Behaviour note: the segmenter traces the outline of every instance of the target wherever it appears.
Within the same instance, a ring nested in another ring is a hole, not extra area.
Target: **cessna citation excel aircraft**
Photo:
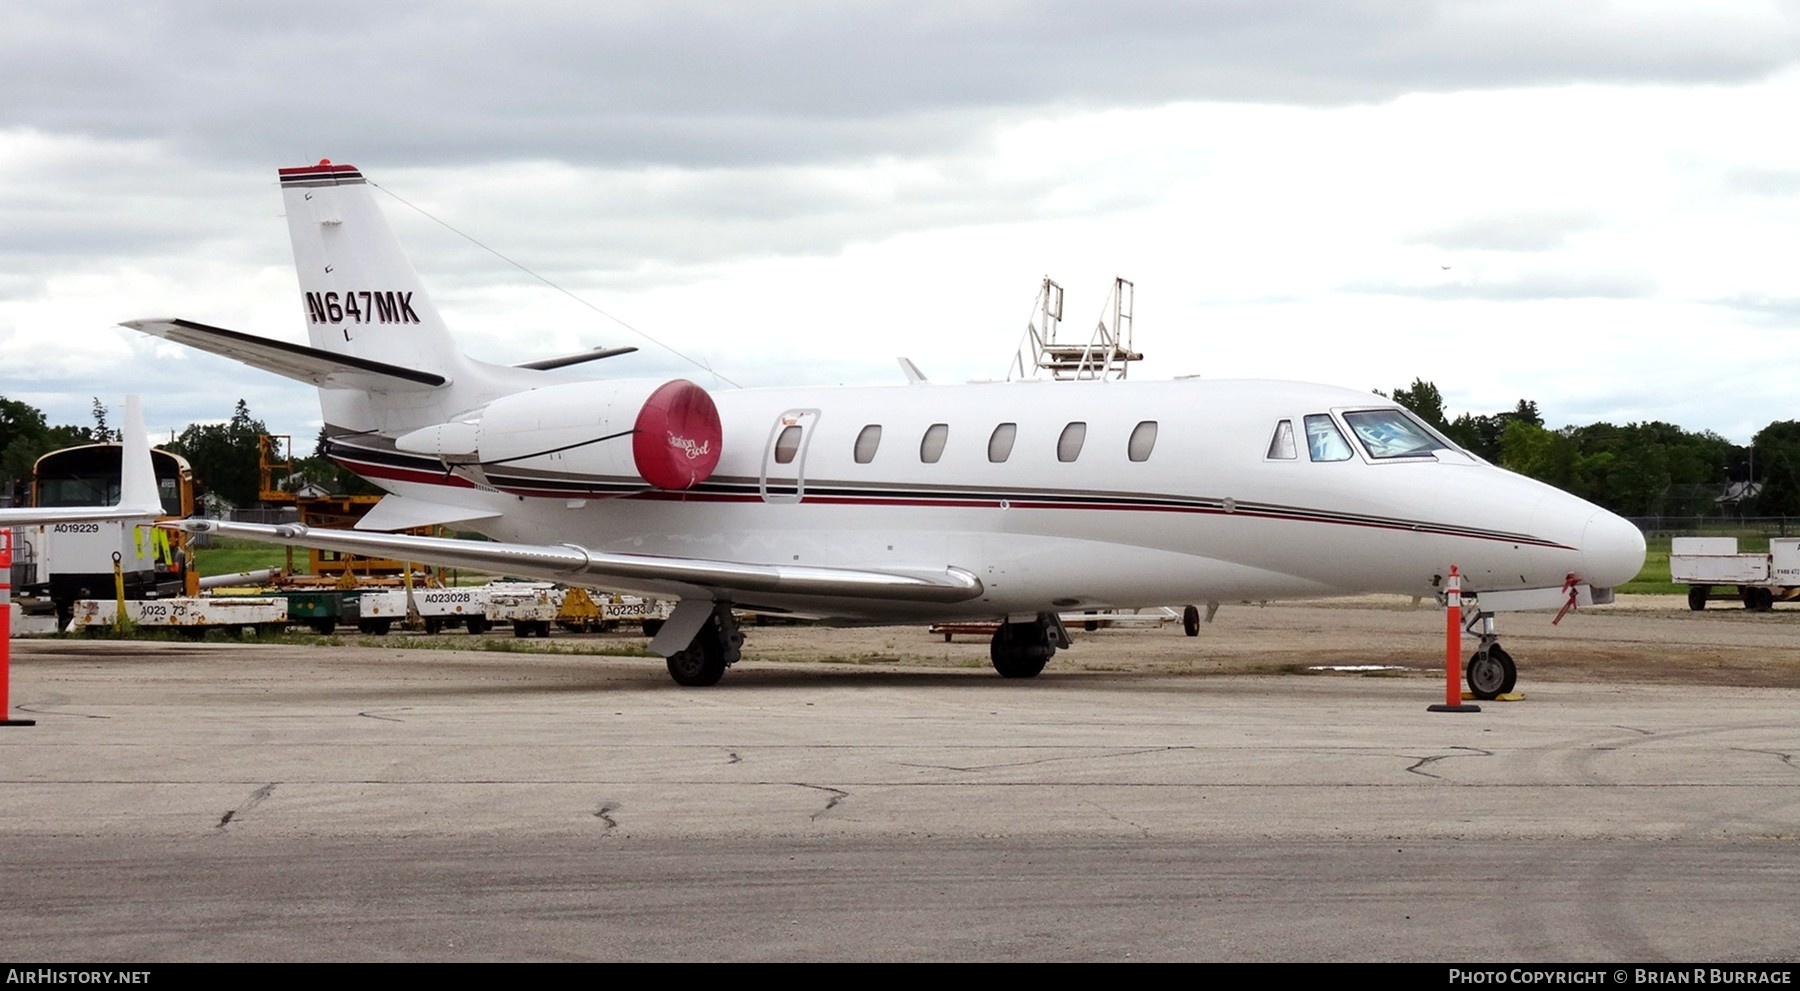
[[[1275,381],[1049,382],[709,391],[689,381],[576,377],[562,370],[616,350],[498,367],[460,353],[355,167],[327,162],[279,171],[310,348],[177,319],[135,320],[125,325],[318,386],[331,457],[389,492],[354,531],[187,520],[190,529],[676,598],[680,603],[652,641],[679,685],[713,685],[738,658],[743,639],[732,608],[856,625],[999,619],[990,658],[1002,677],[1031,678],[1068,639],[1059,612],[1367,593],[1437,594],[1455,564],[1466,592],[1486,597],[1537,590],[1551,607],[1634,578],[1644,559],[1645,542],[1632,524],[1583,500],[1473,458],[1395,404],[1356,390]],[[1515,670],[1489,628],[1471,665],[1472,690],[1486,698],[1511,688]],[[481,532],[493,542],[380,533],[436,523]]]

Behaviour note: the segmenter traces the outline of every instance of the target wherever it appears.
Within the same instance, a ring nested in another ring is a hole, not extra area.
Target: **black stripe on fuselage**
[[[1085,510],[1090,511],[1189,513],[1353,526],[1460,537],[1566,549],[1566,545],[1530,535],[1437,522],[1333,511],[1316,508],[1164,494],[1083,490],[931,486],[913,483],[867,484],[820,480],[806,483],[802,501],[819,505]],[[636,477],[605,477],[542,473],[516,474],[487,471],[487,486],[508,494],[531,498],[623,498],[650,501],[745,503],[762,501],[766,491],[760,479],[718,476],[687,490],[656,490]],[[331,456],[353,470],[379,478],[463,487],[475,484],[434,458],[337,442],[331,446]],[[769,485],[768,494],[790,498],[795,491],[791,483]]]

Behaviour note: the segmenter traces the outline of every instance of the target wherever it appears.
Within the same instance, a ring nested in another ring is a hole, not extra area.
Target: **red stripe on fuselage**
[[[1433,523],[1349,519],[1298,513],[1286,513],[1239,508],[1229,511],[1221,507],[1165,505],[1102,501],[1058,502],[1002,499],[863,497],[834,495],[805,497],[801,502],[818,505],[883,507],[1064,510],[1175,513],[1191,515],[1232,516],[1269,520],[1325,524],[1439,535],[1568,550],[1576,548],[1541,539],[1514,535],[1470,533]],[[495,489],[510,495],[549,499],[615,498],[644,501],[738,504],[764,502],[761,494],[649,490],[632,493],[592,493],[507,487]],[[366,477],[463,488],[477,488],[473,482],[453,474],[353,461],[339,457],[333,459]]]

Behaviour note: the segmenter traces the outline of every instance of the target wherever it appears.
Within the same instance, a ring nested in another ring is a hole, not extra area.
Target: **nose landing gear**
[[[1493,700],[1504,694],[1512,692],[1516,685],[1517,671],[1514,660],[1498,643],[1493,613],[1476,611],[1469,622],[1468,631],[1475,632],[1476,626],[1480,626],[1478,646],[1464,666],[1465,679],[1471,696],[1480,700]]]
[[[1465,666],[1465,677],[1471,694],[1477,699],[1492,700],[1512,691],[1516,684],[1517,673],[1515,663],[1508,653],[1489,637],[1484,637],[1482,642]]]

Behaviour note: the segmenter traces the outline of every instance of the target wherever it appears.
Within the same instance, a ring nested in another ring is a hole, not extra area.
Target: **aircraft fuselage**
[[[1430,596],[1455,564],[1469,589],[1554,588],[1571,575],[1603,587],[1631,579],[1641,559],[1641,539],[1629,523],[1569,494],[1449,449],[1377,458],[1342,417],[1357,410],[1394,411],[1381,397],[1340,388],[1273,381],[1183,380],[1168,382],[1011,383],[732,390],[713,394],[723,432],[717,466],[708,479],[685,491],[658,490],[617,469],[623,437],[447,472],[442,459],[340,443],[333,454],[395,493],[428,501],[482,507],[505,515],[468,526],[498,540],[540,542],[548,532],[569,543],[610,552],[824,567],[967,570],[981,579],[982,595],[953,604],[766,595],[741,605],[849,621],[996,615],[1379,592]],[[1343,447],[1321,453],[1305,442],[1307,417],[1330,417]],[[677,595],[693,590],[652,584],[635,591]],[[541,390],[546,407],[563,401],[560,386]],[[1289,449],[1275,442],[1283,421],[1295,440]],[[554,446],[533,433],[537,451]]]

